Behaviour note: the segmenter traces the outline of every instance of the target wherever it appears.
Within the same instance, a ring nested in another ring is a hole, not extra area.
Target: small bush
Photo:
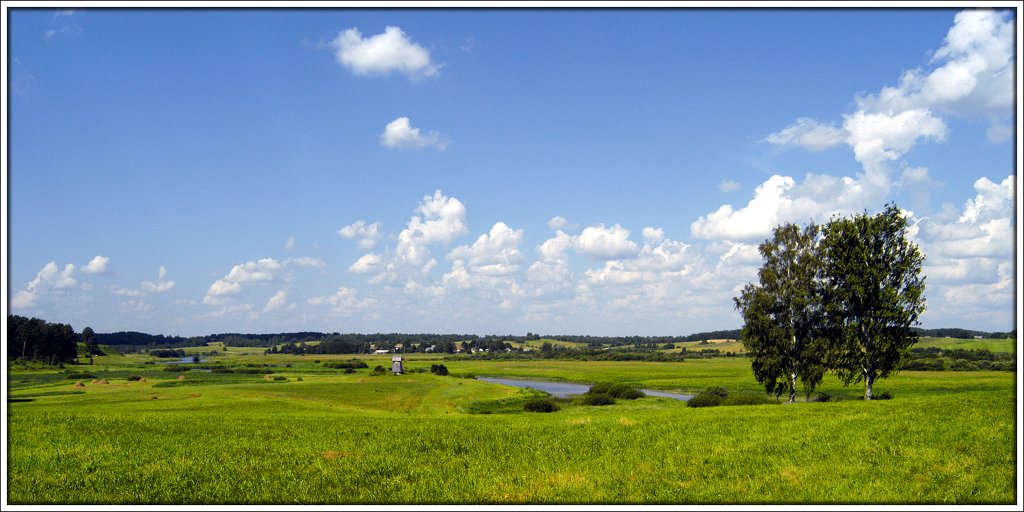
[[[345,368],[343,372],[343,373],[347,374],[351,374],[356,373],[356,370],[352,368]]]
[[[287,377],[283,376],[274,376],[273,379],[273,381],[286,381],[288,380]]]
[[[371,376],[378,376],[383,375],[387,373],[387,369],[385,368],[381,365],[377,365],[370,373]]]
[[[303,378],[300,376],[299,378],[298,376],[296,380],[299,382],[303,381]]]
[[[723,401],[728,397],[728,391],[724,388],[717,386],[713,386],[706,389],[688,401],[688,407],[712,407],[722,405]]]
[[[877,400],[889,400],[893,398],[894,397],[892,393],[888,391],[886,391],[873,396],[872,399]]]
[[[168,365],[163,368],[163,371],[168,372],[184,372],[189,371],[192,369],[184,366],[172,365]]]
[[[832,402],[841,401],[841,397],[831,395],[827,393],[820,392],[816,394],[817,395],[809,399],[809,401],[814,402]]]
[[[66,378],[70,380],[93,379],[97,378],[97,376],[93,374],[85,372],[75,372],[67,374]]]
[[[226,373],[224,374],[231,373],[235,373],[235,371],[229,368],[225,368],[221,367],[223,368],[215,368],[210,371],[213,373]]]
[[[130,381],[139,381],[143,379],[143,377],[139,375],[134,375],[129,377],[125,380]]]
[[[616,383],[609,388],[607,393],[614,398],[623,399],[630,399],[628,400],[638,399],[646,396],[645,393],[634,387],[626,384]]]
[[[450,373],[445,365],[441,364],[442,365],[431,365],[431,373],[442,376],[446,376]]]
[[[602,406],[603,405],[612,405],[615,403],[615,399],[610,395],[606,393],[594,393],[592,394],[588,393],[583,396],[582,403],[586,405]]]
[[[588,394],[609,394],[610,389],[614,384],[610,382],[598,382],[591,386],[587,393]]]
[[[726,398],[729,396],[728,392],[725,388],[717,386],[713,386],[704,390],[703,393],[706,393],[716,395],[722,398]]]
[[[524,405],[524,411],[529,412],[537,412],[546,413],[558,411],[559,407],[549,399],[541,397],[536,397],[528,400]]]

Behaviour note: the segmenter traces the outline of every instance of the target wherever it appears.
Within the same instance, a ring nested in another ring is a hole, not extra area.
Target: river
[[[546,392],[557,398],[566,398],[572,395],[580,395],[586,393],[589,389],[591,385],[560,382],[518,379],[483,377],[477,377],[477,380],[492,383],[512,386],[524,388],[531,388]],[[683,401],[687,401],[694,397],[692,395],[673,393],[648,389],[642,389],[643,392],[649,396],[665,397]]]

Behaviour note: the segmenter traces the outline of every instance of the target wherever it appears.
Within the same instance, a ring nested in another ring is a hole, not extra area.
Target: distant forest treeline
[[[717,339],[739,339],[739,329],[700,332],[684,336],[610,336],[542,335],[530,332],[525,335],[421,334],[384,333],[368,334],[348,334],[313,332],[302,332],[267,334],[224,333],[190,337],[155,335],[139,332],[94,333],[96,342],[101,345],[116,346],[120,352],[138,352],[144,350],[204,346],[213,342],[221,342],[234,347],[281,347],[286,350],[308,342],[318,342],[315,346],[301,347],[304,353],[334,354],[343,353],[366,353],[371,345],[379,349],[392,349],[400,343],[408,349],[415,345],[426,346],[435,345],[434,352],[454,352],[457,345],[467,342],[474,347],[502,350],[506,342],[521,342],[545,339],[584,344],[592,347],[632,345],[639,348],[647,348],[669,344]],[[7,357],[39,360],[56,363],[73,361],[77,356],[77,343],[83,339],[70,325],[46,322],[42,319],[8,315]],[[921,336],[964,338],[979,336],[987,338],[1016,338],[1016,330],[1005,332],[989,332],[955,328],[914,329]]]

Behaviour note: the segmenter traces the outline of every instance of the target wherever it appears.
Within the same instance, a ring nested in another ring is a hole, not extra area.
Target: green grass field
[[[894,400],[858,401],[863,389],[827,378],[821,389],[843,401],[695,409],[675,400],[651,397],[600,407],[563,402],[561,411],[547,414],[518,412],[533,392],[461,378],[466,375],[524,377],[580,382],[621,381],[659,389],[695,392],[713,384],[735,391],[759,392],[745,358],[694,359],[676,363],[624,362],[446,360],[451,376],[416,373],[370,377],[368,368],[349,375],[313,362],[346,359],[353,356],[263,356],[262,350],[230,348],[205,364],[271,364],[272,376],[199,372],[164,372],[145,355],[97,357],[95,365],[69,367],[69,371],[89,371],[107,384],[84,379],[82,388],[57,369],[8,368],[8,499],[10,504],[530,504],[748,504],[823,503],[1006,504],[1015,502],[1015,374],[1008,372],[904,372],[876,384],[876,392],[889,391]],[[416,355],[407,358],[407,368],[427,368],[441,356]],[[389,364],[390,357],[360,356],[370,367]]]

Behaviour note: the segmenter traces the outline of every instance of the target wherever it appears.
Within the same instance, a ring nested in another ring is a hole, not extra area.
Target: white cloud
[[[844,117],[844,128],[847,133],[847,142],[853,149],[855,158],[864,165],[866,170],[874,169],[888,161],[896,160],[913,147],[920,138],[930,138],[940,141],[944,141],[947,128],[942,119],[936,117],[927,109],[911,109],[896,114],[886,113],[868,113],[861,111]]]
[[[322,268],[328,265],[322,260],[315,258],[311,258],[308,256],[303,256],[299,258],[288,258],[284,263],[291,265],[297,265],[301,267],[311,267]]]
[[[988,128],[986,134],[987,141],[992,144],[996,144],[1010,139],[1014,133],[1013,127],[1006,125],[993,125]]]
[[[726,193],[731,192],[737,190],[741,187],[741,184],[735,181],[729,180],[724,180],[718,185],[719,191]]]
[[[846,138],[846,132],[833,126],[822,124],[811,118],[802,117],[797,119],[792,125],[769,135],[765,138],[766,142],[779,145],[798,145],[813,151],[821,151],[843,143]]]
[[[274,281],[284,267],[282,263],[272,258],[266,258],[256,261],[251,261],[243,264],[235,265],[225,277],[211,284],[204,299],[204,303],[214,305],[223,304],[226,296],[238,294],[242,289],[242,285],[248,283],[268,283]]]
[[[368,253],[364,255],[349,267],[349,270],[354,273],[371,273],[380,270],[382,260],[379,254]]]
[[[555,216],[548,221],[547,226],[551,229],[556,231],[565,228],[569,223],[565,217],[561,216]]]
[[[155,283],[148,281],[141,282],[142,289],[148,292],[161,293],[171,290],[175,285],[175,281],[165,280],[167,272],[165,267],[161,266],[159,270],[157,283]]]
[[[17,291],[11,301],[11,308],[26,309],[36,306],[36,302],[54,290],[67,290],[77,287],[78,283],[74,276],[76,268],[74,264],[67,264],[63,270],[59,269],[55,261],[51,261],[44,266],[31,281],[26,284],[24,289]]]
[[[1003,117],[1011,113],[1014,100],[1014,22],[1009,11],[965,10],[955,15],[954,26],[949,30],[943,46],[934,53],[931,63],[941,63],[940,67],[928,72],[918,69],[906,71],[900,79],[898,86],[883,88],[879,94],[857,99],[860,109],[876,112],[892,112],[928,108],[951,114],[968,117],[983,115]]]
[[[338,234],[344,238],[349,239],[359,239],[359,245],[362,249],[367,250],[375,246],[381,236],[379,232],[380,224],[376,222],[369,224],[362,220],[357,221],[338,230]]]
[[[275,295],[270,298],[263,309],[263,312],[266,313],[280,308],[287,305],[287,293],[283,290],[279,290]]]
[[[464,266],[467,272],[474,275],[493,276],[506,276],[516,271],[522,258],[518,246],[523,237],[523,230],[513,230],[502,222],[496,222],[489,233],[481,235],[471,246],[460,246],[453,249],[448,255],[454,266]]]
[[[107,273],[107,266],[111,258],[97,255],[87,264],[81,269],[83,273],[92,274],[103,274]]]
[[[387,124],[380,136],[380,144],[386,147],[396,149],[422,149],[430,146],[442,152],[451,143],[450,138],[435,131],[431,131],[424,135],[419,128],[413,128],[408,117],[400,117]]]
[[[307,303],[313,305],[327,305],[331,306],[331,313],[338,316],[349,316],[355,313],[370,310],[380,305],[379,301],[373,298],[359,299],[357,290],[346,287],[340,287],[336,293],[332,295],[314,297],[307,299]]]
[[[285,243],[284,247],[286,251],[290,251],[293,250],[296,244],[296,240],[294,236],[289,236]]]
[[[638,253],[639,249],[636,243],[628,239],[629,231],[617,224],[609,228],[601,225],[586,227],[575,239],[574,248],[579,252],[595,259],[611,260],[632,257]]]
[[[413,80],[437,75],[441,67],[431,62],[430,51],[411,41],[399,27],[389,25],[383,33],[364,38],[358,29],[351,28],[344,31],[330,44],[335,48],[337,61],[357,75],[384,75],[394,72],[403,73]]]
[[[645,227],[642,231],[643,237],[651,243],[657,243],[661,241],[665,238],[665,234],[663,229],[659,228]]]
[[[762,237],[771,232],[774,227],[780,223],[780,210],[792,204],[792,199],[786,195],[795,185],[793,178],[775,175],[757,187],[754,193],[754,197],[747,206],[739,210],[734,210],[731,205],[723,205],[716,211],[700,217],[691,224],[691,233],[695,238],[706,239],[720,239],[743,240]]]

